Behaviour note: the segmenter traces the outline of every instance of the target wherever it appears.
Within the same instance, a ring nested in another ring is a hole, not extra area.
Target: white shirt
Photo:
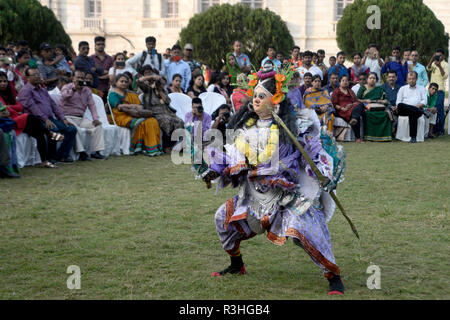
[[[361,87],[359,83],[358,83],[352,87],[352,89],[355,94],[356,96],[360,88]]]
[[[130,72],[133,76],[133,77],[137,74],[136,70],[130,67],[127,66],[123,69],[115,69],[115,75],[114,72],[114,67],[111,67],[109,70],[109,75],[113,75],[113,73],[116,77],[119,74],[126,72]]]
[[[323,79],[323,74],[322,70],[318,67],[314,65],[310,65],[312,66],[308,69],[303,65],[298,68],[297,69],[300,75],[300,85],[302,85],[304,84],[304,80],[303,79],[305,74],[309,72],[310,73],[314,76],[315,75],[319,75],[322,81]]]
[[[420,104],[427,105],[427,93],[425,88],[421,86],[416,84],[416,86],[411,88],[409,84],[408,85],[402,86],[399,91],[397,95],[396,105],[398,106],[401,103],[417,107]]]
[[[164,57],[161,54],[161,68],[159,64],[158,54],[153,55],[147,52],[146,58],[142,66],[146,65],[150,65],[158,70],[160,70],[159,75],[162,76],[166,76],[165,63]],[[141,59],[143,52],[140,52],[133,57],[127,60],[126,63],[126,67],[129,68],[133,68],[133,65],[139,63]]]
[[[367,57],[365,62],[364,65],[368,67],[370,70],[370,72],[374,72],[377,73],[378,77],[378,80],[377,85],[380,85],[381,76],[381,72],[382,66],[379,65],[378,60],[379,59],[372,59],[369,57]],[[380,58],[383,64],[384,63],[383,59]]]
[[[10,82],[14,81],[15,75],[8,67],[8,69],[4,68],[0,68],[0,71],[2,71],[6,73],[7,73],[7,80]],[[15,68],[14,64],[13,67]]]

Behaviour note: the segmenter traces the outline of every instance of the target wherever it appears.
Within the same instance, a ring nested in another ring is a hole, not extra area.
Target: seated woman
[[[180,93],[184,94],[184,92],[182,88],[181,89],[182,77],[180,74],[175,74],[172,78],[172,82],[170,86],[168,88],[168,93]]]
[[[162,78],[157,71],[153,69],[150,65],[145,65],[141,71],[143,75],[142,77],[138,78],[137,83],[138,87],[142,90],[144,94],[143,101],[144,109],[150,111],[152,116],[156,119],[163,133],[163,141],[164,151],[169,154],[174,143],[171,139],[172,133],[177,129],[184,129],[184,121],[176,116],[176,110],[170,107],[170,103],[171,101],[166,90],[164,89],[165,85]]]
[[[368,78],[366,86],[361,86],[356,97],[366,106],[365,117],[364,135],[365,140],[373,141],[377,142],[382,141],[392,141],[392,125],[389,117],[386,108],[389,103],[386,97],[385,92],[382,86],[376,86],[378,79],[378,75],[374,72],[370,72]]]
[[[228,72],[230,76],[230,80],[232,85],[237,83],[237,76],[242,73],[241,69],[236,59],[236,58],[232,52],[226,54],[226,66],[224,66],[223,71],[224,71]]]
[[[108,96],[108,101],[112,109],[115,122],[118,126],[130,128],[132,137],[132,143],[129,150],[133,154],[142,153],[149,156],[155,156],[163,154],[162,147],[160,141],[160,128],[156,119],[152,117],[142,117],[149,116],[145,112],[137,94],[128,91],[129,83],[129,79],[126,75],[122,74],[116,77],[116,81],[113,85],[113,87]]]
[[[225,97],[226,101],[227,104],[231,105],[231,101],[230,97],[232,93],[233,89],[230,85],[230,76],[228,72],[221,72],[218,78],[218,82],[215,85],[213,92],[219,93]]]
[[[206,90],[204,86],[204,78],[202,74],[198,74],[194,77],[193,77],[186,92],[189,97],[193,98],[198,97],[201,93],[206,92]]]
[[[36,139],[38,151],[44,168],[56,168],[58,167],[49,160],[48,143],[45,138],[46,136],[50,139],[56,141],[60,141],[64,139],[64,136],[59,133],[54,132],[47,129],[41,120],[31,114],[23,113],[23,107],[16,99],[16,94],[7,80],[7,76],[5,72],[0,72],[0,105],[3,105],[7,109],[3,113],[3,118],[10,118],[14,123],[14,127],[15,135],[18,136],[23,132]]]
[[[327,89],[321,87],[322,80],[319,75],[315,75],[312,79],[312,87],[307,89],[306,90],[303,98],[304,102],[306,108],[315,110],[318,116],[322,126],[326,126],[328,135],[332,135],[333,130],[334,116],[333,114],[334,110],[331,99],[330,95]]]
[[[354,92],[349,87],[349,76],[345,75],[341,77],[339,84],[339,88],[334,89],[332,96],[332,101],[335,111],[336,116],[341,118],[350,124],[354,132],[356,138],[356,142],[361,143],[362,141],[360,133],[360,119],[363,114],[364,110],[364,106],[357,98]],[[337,131],[335,135],[337,141],[343,141],[348,128],[342,127],[338,127]]]
[[[234,110],[234,112],[237,112],[241,106],[251,100],[251,97],[248,96],[246,91],[243,89],[242,84],[247,84],[248,80],[245,74],[243,73],[242,73],[238,75],[236,82],[239,85],[233,90],[232,99]]]

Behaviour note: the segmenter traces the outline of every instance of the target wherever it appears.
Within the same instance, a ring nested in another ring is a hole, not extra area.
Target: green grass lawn
[[[194,180],[190,167],[173,165],[168,155],[155,158],[140,156],[112,157],[105,161],[79,162],[52,170],[35,167],[23,168],[21,180],[0,180],[0,299],[449,299],[449,255],[450,135],[415,145],[400,142],[384,143],[344,144],[348,153],[346,181],[338,188],[338,195],[357,227],[362,240],[357,240],[340,212],[336,212],[329,225],[336,261],[341,269],[346,288],[345,297],[327,297],[328,283],[304,251],[289,241],[282,247],[275,246],[262,235],[244,242],[240,245],[249,275],[211,278],[210,274],[228,265],[229,259],[222,249],[215,230],[214,213],[237,190],[225,189],[216,196],[213,189],[207,190],[202,182]],[[369,290],[366,285],[367,278],[366,269],[371,263],[381,267],[381,290]],[[69,290],[66,286],[68,275],[65,271],[70,264],[81,267],[81,290]]]

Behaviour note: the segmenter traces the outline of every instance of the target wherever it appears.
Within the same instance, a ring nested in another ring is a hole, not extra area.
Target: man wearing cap
[[[201,68],[201,64],[197,61],[192,58],[193,56],[194,47],[191,43],[187,43],[184,47],[184,52],[183,61],[184,61],[189,64],[191,72],[192,72],[197,68]]]
[[[40,46],[40,52],[42,59],[37,62],[38,66],[39,73],[41,74],[43,80],[43,84],[45,84],[47,90],[49,91],[53,90],[56,86],[58,81],[58,76],[62,75],[61,70],[57,69],[54,65],[50,65],[53,61],[53,51],[51,46],[47,43],[42,43]]]
[[[146,38],[146,42],[147,50],[142,51],[141,53],[137,53],[134,57],[131,58],[126,61],[127,66],[132,68],[134,67],[139,74],[143,66],[150,65],[154,68],[158,70],[160,76],[166,76],[165,64],[162,55],[156,51],[155,46],[156,48],[156,38],[151,36]]]

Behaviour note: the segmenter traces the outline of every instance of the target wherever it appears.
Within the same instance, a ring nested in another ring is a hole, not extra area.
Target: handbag
[[[366,109],[369,111],[385,111],[386,107],[385,105],[381,103],[378,103],[374,102],[376,103],[371,103],[367,104]]]

